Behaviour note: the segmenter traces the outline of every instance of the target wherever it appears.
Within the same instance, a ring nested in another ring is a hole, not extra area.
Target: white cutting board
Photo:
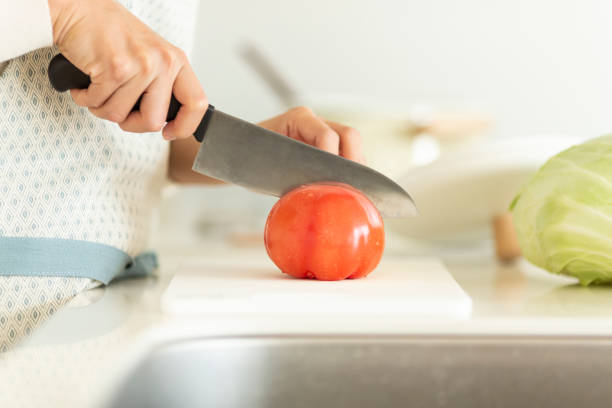
[[[173,278],[162,299],[162,309],[167,313],[183,315],[195,314],[244,316],[263,315],[396,315],[423,317],[466,318],[470,316],[472,301],[452,277],[441,262],[435,259],[420,259],[385,259],[367,278],[330,282],[296,279],[283,274],[269,262],[221,262],[201,263],[183,266]]]

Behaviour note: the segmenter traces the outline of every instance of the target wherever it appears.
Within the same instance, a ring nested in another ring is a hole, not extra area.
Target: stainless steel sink
[[[250,337],[189,340],[166,345],[153,352],[136,367],[114,398],[111,407],[215,407],[282,408],[289,407],[488,407],[585,407],[608,406],[612,400],[612,341],[608,339],[564,339],[526,338],[522,339],[397,337],[311,337],[289,338]]]

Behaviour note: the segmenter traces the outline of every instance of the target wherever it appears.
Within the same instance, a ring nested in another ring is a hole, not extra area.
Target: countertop
[[[160,254],[161,265],[157,276],[144,279],[118,281],[105,288],[98,288],[81,294],[65,308],[59,311],[21,345],[0,356],[0,406],[99,407],[137,360],[157,345],[177,339],[207,336],[321,334],[340,335],[344,334],[438,336],[511,336],[517,338],[551,336],[555,338],[603,336],[612,336],[612,299],[610,287],[581,287],[572,279],[551,275],[520,260],[511,264],[501,264],[491,255],[493,251],[488,243],[471,248],[409,247],[399,239],[392,239],[383,260],[419,256],[435,256],[441,259],[452,275],[473,300],[473,310],[470,319],[403,319],[394,317],[360,318],[298,319],[260,316],[247,319],[236,319],[225,317],[172,316],[162,313],[160,299],[174,274],[183,266],[207,260],[234,258],[246,262],[266,256],[263,246],[248,242],[208,241],[189,247],[166,247]]]

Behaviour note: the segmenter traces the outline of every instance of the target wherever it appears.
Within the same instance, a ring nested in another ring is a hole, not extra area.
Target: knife
[[[201,144],[192,169],[197,172],[229,183],[236,184],[261,193],[279,196],[300,185],[324,182],[345,183],[363,192],[385,217],[409,217],[417,214],[416,206],[408,193],[395,182],[382,174],[368,167],[311,146],[224,113],[209,105],[208,109],[193,135]],[[58,54],[51,60],[48,71],[50,82],[56,90],[61,92],[71,89],[86,89],[91,82],[89,76],[81,71],[65,58],[62,54]],[[166,121],[174,120],[181,105],[172,94]],[[138,110],[140,103],[139,99],[132,110]]]

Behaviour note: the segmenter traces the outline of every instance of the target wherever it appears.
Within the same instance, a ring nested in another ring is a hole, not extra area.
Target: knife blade
[[[347,184],[363,192],[385,217],[408,217],[417,215],[416,207],[411,197],[401,186],[382,174],[368,167],[324,151],[224,113],[209,105],[207,112],[193,135],[201,144],[193,166],[194,171],[265,194],[280,196],[298,186],[313,183],[342,183]],[[49,78],[52,85],[58,91],[87,88],[91,82],[89,77],[66,59],[61,53],[51,60],[49,67]],[[181,105],[172,95],[167,121],[174,120]],[[139,100],[132,110],[139,110]]]

